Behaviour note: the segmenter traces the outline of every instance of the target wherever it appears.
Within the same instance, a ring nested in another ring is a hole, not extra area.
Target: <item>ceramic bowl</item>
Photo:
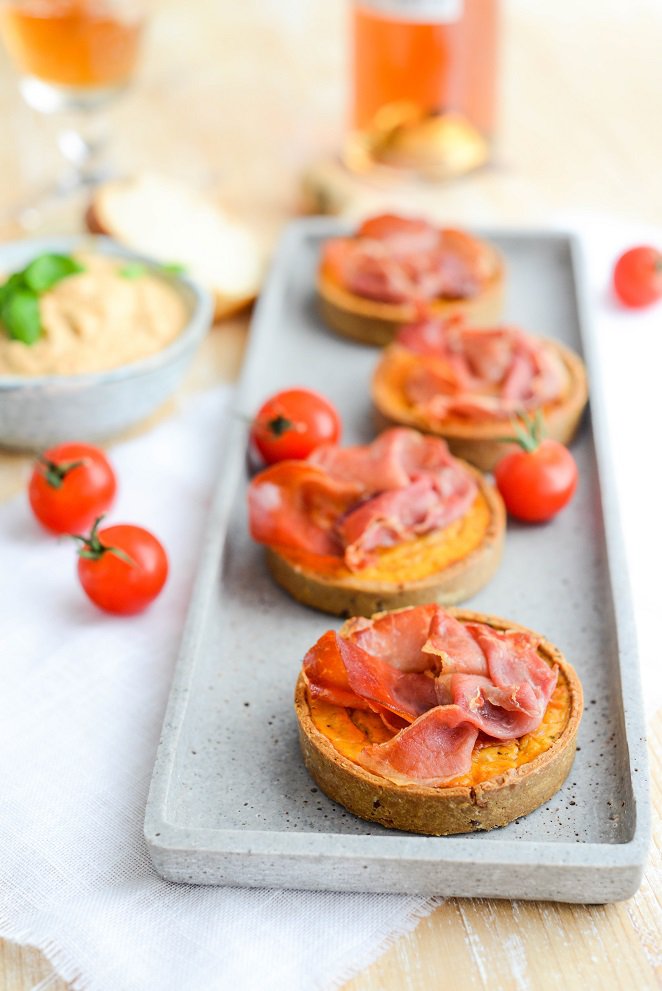
[[[0,447],[21,450],[38,450],[69,440],[96,441],[118,433],[148,416],[175,391],[212,321],[213,305],[209,294],[186,277],[166,276],[157,264],[131,252],[107,238],[87,235],[30,239],[0,245],[0,272],[10,273],[21,269],[34,257],[44,252],[70,253],[81,250],[94,251],[129,261],[139,261],[169,280],[174,289],[182,296],[188,312],[188,322],[174,341],[153,355],[103,372],[33,377],[0,374]]]

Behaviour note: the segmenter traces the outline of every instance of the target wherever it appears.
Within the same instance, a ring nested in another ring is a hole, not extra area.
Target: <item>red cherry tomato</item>
[[[78,576],[85,593],[95,605],[108,612],[127,615],[141,612],[158,596],[166,581],[168,573],[168,560],[165,550],[157,538],[147,530],[139,526],[123,524],[98,530],[96,521],[88,537],[77,537],[81,542],[78,564]]]
[[[497,465],[494,472],[495,482],[509,513],[518,519],[529,522],[544,522],[556,515],[571,499],[577,486],[578,472],[575,460],[569,450],[557,441],[545,438],[532,450],[515,450],[505,455]]]
[[[29,482],[28,493],[30,505],[35,516],[43,526],[55,533],[68,533],[87,530],[95,520],[109,509],[114,499],[117,486],[114,472],[103,451],[96,447],[81,443],[65,443],[49,449],[40,456],[34,468]]]
[[[662,297],[662,253],[651,246],[637,246],[627,251],[618,258],[613,273],[613,283],[615,292],[620,301],[629,307],[635,308],[648,306]]]
[[[297,388],[279,392],[265,402],[258,412],[252,424],[251,437],[253,443],[266,463],[271,464],[288,459],[304,459],[317,447],[324,443],[337,443],[341,435],[341,420],[334,406],[325,397],[311,390]]]

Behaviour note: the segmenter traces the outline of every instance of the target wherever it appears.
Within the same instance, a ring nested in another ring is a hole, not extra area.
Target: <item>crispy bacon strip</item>
[[[404,256],[434,250],[438,245],[440,234],[439,229],[423,219],[402,217],[394,214],[382,214],[364,220],[356,231],[355,239],[377,241],[388,247],[395,256]]]
[[[251,482],[248,492],[249,523],[251,535],[255,541],[275,547],[284,547],[305,550],[322,556],[340,558],[343,550],[334,532],[335,521],[360,499],[363,491],[358,484],[347,481],[340,481],[321,469],[304,461],[286,461],[274,465],[257,475]]]
[[[329,630],[305,656],[304,667],[312,695],[349,708],[372,709],[378,712],[386,710],[409,723],[437,703],[434,679],[422,673],[401,671],[379,658],[368,653],[352,641],[339,636]]]
[[[492,262],[483,245],[466,232],[435,227],[426,221],[389,215],[381,215],[363,222],[353,238],[330,239],[323,247],[322,268],[332,278],[351,292],[374,301],[394,304],[439,299],[456,299],[471,298],[478,294],[492,273]]]
[[[382,707],[408,721],[412,721],[437,703],[434,679],[423,673],[402,671],[390,666],[387,662],[368,653],[350,640],[338,636],[337,643],[350,686],[360,696],[378,708]]]
[[[434,610],[429,626],[427,639],[421,649],[430,659],[429,664],[436,656],[441,672],[445,674],[460,671],[466,674],[486,676],[488,672],[487,661],[481,649],[468,631],[465,625],[438,606]]]
[[[345,626],[346,637],[369,653],[384,660],[393,667],[403,671],[425,671],[432,667],[431,656],[423,652],[431,621],[439,606],[429,605],[396,612],[387,612],[372,619],[357,617],[349,620]]]
[[[344,516],[337,525],[337,531],[345,548],[345,559],[350,568],[358,571],[364,563],[368,563],[378,548],[393,546],[403,541],[447,526],[468,510],[475,496],[475,485],[472,478],[467,475],[463,486],[456,485],[445,499],[441,494],[436,480],[428,476],[421,477],[400,490],[384,493],[372,498]]]
[[[542,707],[531,684],[527,681],[506,687],[496,687],[490,679],[474,675],[456,674],[451,677],[450,689],[453,702],[465,713],[465,717],[479,730],[492,738],[506,740],[520,737],[536,729],[541,721],[546,704]]]
[[[396,429],[384,431],[369,445],[343,447],[333,444],[324,444],[312,452],[308,459],[309,463],[322,469],[331,477],[341,482],[357,485],[364,494],[389,491],[401,488],[409,483],[411,468],[416,465],[418,449],[422,449],[423,435],[418,435],[411,431]],[[447,453],[440,449],[439,464],[449,459]]]
[[[507,688],[525,681],[530,684],[538,700],[546,706],[557,682],[557,671],[545,663],[537,652],[538,641],[527,634],[514,630],[500,631],[483,624],[467,624],[467,629],[485,655],[489,670],[489,676],[496,686]]]
[[[422,785],[441,786],[451,779],[466,772],[470,766],[472,753],[479,731],[467,721],[463,710],[453,705],[434,707],[386,743],[369,745],[360,752],[357,759],[362,767],[397,784],[410,784],[414,782]]]
[[[447,320],[429,318],[401,329],[398,334],[397,343],[411,353],[421,357],[411,369],[404,385],[405,394],[410,403],[425,415],[433,419],[457,416],[472,419],[503,418],[544,405],[562,395],[568,380],[568,374],[560,358],[545,342],[539,341],[515,327],[477,328],[468,326],[460,316]]]
[[[343,637],[330,631],[309,652],[304,662],[310,693],[348,707],[374,709],[394,731],[408,723],[392,740],[363,748],[359,758],[360,765],[398,783],[440,784],[470,769],[472,749],[479,732],[495,740],[516,739],[538,728],[557,681],[557,673],[538,655],[536,638],[524,632],[496,630],[484,623],[461,623],[437,605],[428,605],[388,613],[371,620],[356,618],[345,627]]]
[[[385,432],[369,445],[344,448],[328,444],[314,452],[307,461],[279,463],[257,475],[249,487],[249,517],[251,533],[255,540],[276,548],[303,550],[324,558],[342,559],[351,570],[359,570],[374,560],[376,551],[447,526],[467,512],[475,498],[477,487],[474,477],[450,455],[443,439],[424,436],[412,430],[396,428]]]
[[[305,655],[303,663],[303,669],[308,679],[310,695],[345,707],[369,710],[370,706],[366,700],[352,690],[338,645],[338,635],[329,629]]]

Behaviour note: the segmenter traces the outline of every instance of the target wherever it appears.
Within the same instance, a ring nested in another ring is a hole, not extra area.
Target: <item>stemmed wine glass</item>
[[[16,219],[25,227],[35,226],[39,221],[41,212],[49,200],[68,196],[107,177],[108,169],[105,159],[107,140],[105,109],[129,85],[138,61],[147,13],[147,0],[0,0],[0,32],[8,52],[20,74],[19,86],[24,99],[30,107],[42,114],[56,115],[58,130],[57,144],[69,168],[57,181],[16,212]]]

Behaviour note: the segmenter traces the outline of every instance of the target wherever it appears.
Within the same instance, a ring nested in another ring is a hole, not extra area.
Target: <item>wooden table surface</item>
[[[112,112],[115,157],[122,169],[159,168],[216,191],[270,243],[280,224],[301,206],[300,177],[312,164],[332,157],[342,136],[345,99],[345,0],[242,0],[242,4],[218,4],[216,0],[164,1],[157,6],[141,72],[132,93]],[[562,212],[610,212],[623,220],[662,223],[660,100],[662,89],[662,5],[651,0],[559,0],[551,5],[509,0],[505,6],[500,141],[493,167],[443,188],[408,191],[409,201],[464,223],[536,224]],[[422,991],[432,986],[471,991],[543,991],[592,988],[645,991],[660,986],[660,815],[662,808],[660,753],[662,714],[657,714],[650,731],[656,837],[642,887],[631,901],[604,907],[450,899],[346,985],[345,991]],[[31,116],[21,105],[11,67],[0,54],[0,112],[2,118],[0,214],[57,167],[51,148],[53,125]],[[185,392],[237,377],[248,322],[244,316],[219,326],[209,337],[187,381]],[[38,951],[0,941],[0,989],[61,991],[66,987]],[[6,499],[22,488],[29,469],[28,458],[0,454],[0,499]],[[313,169],[317,185],[331,177],[340,204],[351,210],[357,187],[339,182],[335,168]],[[363,189],[360,201],[378,204],[380,191]],[[78,214],[67,217],[66,225],[76,225]],[[176,401],[161,416],[175,414]]]

